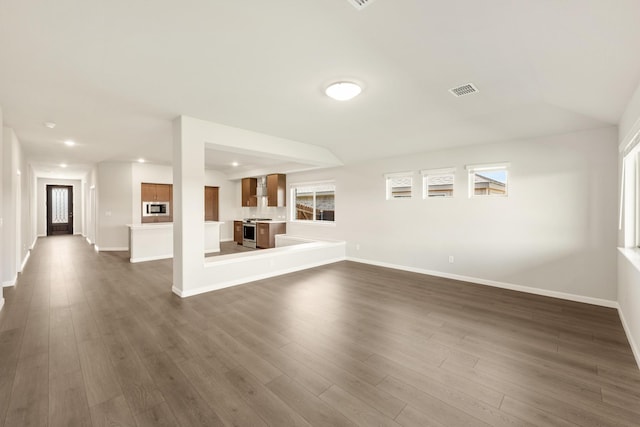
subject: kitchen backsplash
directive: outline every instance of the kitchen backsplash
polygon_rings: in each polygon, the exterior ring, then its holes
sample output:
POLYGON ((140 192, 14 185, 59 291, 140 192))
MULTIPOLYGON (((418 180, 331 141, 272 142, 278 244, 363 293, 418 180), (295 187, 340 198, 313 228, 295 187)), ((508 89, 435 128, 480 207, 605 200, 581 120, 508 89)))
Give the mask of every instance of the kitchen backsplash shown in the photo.
POLYGON ((243 218, 270 218, 276 220, 285 220, 287 216, 287 207, 270 207, 266 206, 266 198, 264 206, 252 207, 243 207, 242 210, 243 218))

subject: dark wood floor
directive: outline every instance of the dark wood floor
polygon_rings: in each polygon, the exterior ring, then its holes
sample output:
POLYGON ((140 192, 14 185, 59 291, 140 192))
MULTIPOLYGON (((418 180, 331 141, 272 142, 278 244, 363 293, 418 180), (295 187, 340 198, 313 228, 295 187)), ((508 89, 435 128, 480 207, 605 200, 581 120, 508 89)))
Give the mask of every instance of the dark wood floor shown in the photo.
POLYGON ((407 426, 640 425, 640 375, 615 310, 347 262, 343 262, 186 299, 171 294, 171 260, 129 265, 126 253, 95 253, 81 238, 61 236, 40 239, 16 289, 5 289, 6 305, 0 313, 0 424, 10 427, 32 425, 69 426, 219 426, 407 426))

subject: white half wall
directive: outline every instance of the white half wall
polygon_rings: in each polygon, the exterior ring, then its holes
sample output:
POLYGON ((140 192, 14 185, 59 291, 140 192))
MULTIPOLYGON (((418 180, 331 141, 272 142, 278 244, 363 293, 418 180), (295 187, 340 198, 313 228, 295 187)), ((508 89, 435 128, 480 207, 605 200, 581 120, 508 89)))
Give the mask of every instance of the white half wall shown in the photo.
MULTIPOLYGON (((276 152, 290 150, 290 156, 305 156, 318 155, 316 161, 321 162, 332 158, 331 154, 315 147, 266 135, 225 126, 188 117, 182 116, 174 120, 173 129, 174 203, 174 239, 173 290, 176 294, 184 296, 237 283, 211 262, 205 263, 202 256, 204 252, 204 222, 202 216, 204 202, 202 193, 206 178, 203 160, 204 156, 205 144, 223 145, 227 147, 255 148, 260 152, 276 152)), ((243 276, 247 279, 247 270, 245 264, 242 269, 243 276)))
POLYGON ((515 285, 524 289, 531 288, 560 295, 573 295, 614 303, 616 299, 616 213, 612 206, 616 205, 617 132, 616 127, 534 139, 451 149, 386 159, 338 168, 287 175, 288 184, 329 180, 336 180, 336 225, 316 225, 293 222, 287 223, 287 234, 347 241, 347 257, 368 262, 461 277, 470 277, 489 282, 515 285), (465 165, 509 162, 509 197, 469 198, 465 165), (421 169, 456 168, 453 198, 422 198, 421 169), (384 173, 414 171, 414 198, 386 200, 384 173))

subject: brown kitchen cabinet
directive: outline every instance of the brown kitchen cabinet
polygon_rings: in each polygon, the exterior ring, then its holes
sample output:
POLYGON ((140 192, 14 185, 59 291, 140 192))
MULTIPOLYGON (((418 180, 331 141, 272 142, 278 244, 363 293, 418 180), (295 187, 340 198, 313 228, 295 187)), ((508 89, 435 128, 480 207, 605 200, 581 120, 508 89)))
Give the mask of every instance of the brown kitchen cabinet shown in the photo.
POLYGON ((204 191, 204 201, 205 221, 219 221, 219 187, 215 187, 205 186, 204 191))
POLYGON ((242 198, 241 207, 257 207, 257 178, 242 178, 242 198))
POLYGON ((280 234, 286 234, 286 223, 276 223, 258 222, 256 228, 256 232, 257 236, 256 241, 256 247, 264 249, 271 248, 275 248, 275 235, 280 234))
POLYGON ((242 245, 243 243, 243 222, 241 221, 234 221, 234 240, 237 244, 242 245))
POLYGON ((143 209, 142 202, 169 202, 169 216, 141 216, 141 223, 150 223, 173 222, 173 208, 174 208, 172 200, 172 184, 141 183, 141 210, 143 209))
POLYGON ((141 183, 141 196, 142 202, 156 201, 171 202, 172 200, 172 184, 163 184, 145 183, 141 183))
POLYGON ((267 205, 270 207, 286 207, 286 174, 271 174, 266 176, 267 194, 267 205))

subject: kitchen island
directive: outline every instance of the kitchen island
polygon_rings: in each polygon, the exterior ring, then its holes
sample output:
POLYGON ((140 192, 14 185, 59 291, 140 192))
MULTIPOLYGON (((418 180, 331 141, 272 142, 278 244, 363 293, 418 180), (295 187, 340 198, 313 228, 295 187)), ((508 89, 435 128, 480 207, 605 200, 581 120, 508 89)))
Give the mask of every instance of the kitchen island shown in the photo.
MULTIPOLYGON (((155 223, 153 224, 128 224, 129 232, 129 244, 130 262, 133 263, 163 259, 173 258, 173 223, 155 223)), ((212 253, 220 251, 220 226, 225 222, 211 221, 204 222, 204 254, 212 253)))

